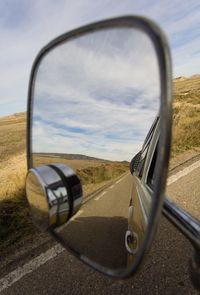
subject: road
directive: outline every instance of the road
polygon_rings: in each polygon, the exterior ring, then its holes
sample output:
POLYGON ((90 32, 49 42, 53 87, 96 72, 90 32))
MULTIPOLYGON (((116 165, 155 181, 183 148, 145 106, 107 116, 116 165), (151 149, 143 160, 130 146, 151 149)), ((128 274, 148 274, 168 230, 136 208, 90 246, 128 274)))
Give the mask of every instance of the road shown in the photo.
POLYGON ((169 177, 169 181, 170 179, 172 180, 170 185, 168 186, 166 194, 171 197, 170 198, 170 199, 187 211, 193 216, 199 220, 200 220, 200 201, 199 197, 200 187, 200 160, 199 160, 192 164, 188 167, 179 172, 179 171, 175 174, 176 176, 169 177), (185 174, 182 172, 188 173, 187 169, 191 169, 187 175, 187 177, 183 177, 181 176, 185 174), (178 176, 180 176, 180 178, 176 182, 178 176), (190 168, 195 168, 196 169, 192 169, 190 168))
MULTIPOLYGON (((9 270, 9 274, 4 273, 0 285, 4 283, 5 288, 0 294, 104 294, 199 294, 193 287, 189 277, 188 266, 188 262, 191 256, 192 248, 189 242, 162 216, 156 235, 151 248, 140 271, 132 278, 125 280, 117 280, 109 278, 91 269, 79 261, 69 253, 58 246, 59 255, 55 253, 55 247, 45 260, 44 254, 37 256, 42 253, 47 253, 48 249, 40 249, 36 256, 32 252, 33 259, 25 262, 25 265, 21 261, 13 265, 9 270), (12 270, 17 270, 13 274, 12 270)), ((104 206, 105 200, 109 202, 107 195, 109 191, 110 200, 112 203, 118 184, 124 191, 129 190, 128 182, 128 178, 124 178, 121 182, 94 197, 93 203, 98 204, 96 211, 90 208, 89 202, 86 204, 88 209, 82 209, 78 218, 79 222, 81 218, 87 218, 90 213, 90 219, 87 224, 93 225, 99 223, 97 234, 102 230, 102 220, 94 220, 91 217, 97 216, 97 212, 104 218, 108 218, 108 216, 103 216, 101 210, 104 206)), ((179 196, 184 195, 184 200, 190 199, 191 191, 197 191, 196 187, 199 187, 199 179, 195 178, 196 182, 190 186, 192 174, 199 175, 199 168, 196 169, 178 179, 168 187, 168 191, 172 190, 173 198, 180 198, 179 196), (188 185, 182 185, 183 182, 188 185)), ((122 207, 122 211, 114 212, 110 211, 111 217, 117 216, 123 218, 126 213, 125 207, 120 206, 115 208, 113 205, 113 210, 122 207)), ((85 245, 93 245, 90 233, 86 238, 85 245)), ((99 258, 101 262, 110 255, 103 257, 100 254, 99 258)), ((99 242, 97 246, 103 249, 103 245, 99 242)), ((85 254, 91 248, 85 247, 85 254)), ((84 245, 78 244, 77 248, 84 245)), ((76 243, 79 237, 75 237, 76 243)), ((113 256, 110 261, 113 263, 113 256)), ((111 207, 107 203, 107 208, 111 207)), ((120 203, 121 198, 117 199, 120 203)), ((105 248, 110 249, 107 245, 105 248)))

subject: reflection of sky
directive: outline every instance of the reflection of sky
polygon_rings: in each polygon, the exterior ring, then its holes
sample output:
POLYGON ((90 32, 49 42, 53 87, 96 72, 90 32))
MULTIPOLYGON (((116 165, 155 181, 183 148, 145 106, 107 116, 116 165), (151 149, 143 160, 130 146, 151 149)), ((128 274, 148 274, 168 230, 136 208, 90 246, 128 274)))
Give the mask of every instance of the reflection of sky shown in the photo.
POLYGON ((39 67, 34 92, 35 97, 33 111, 33 152, 46 152, 80 154, 102 158, 118 160, 130 160, 136 152, 140 150, 145 137, 159 109, 160 88, 156 55, 151 42, 145 34, 130 28, 103 30, 70 41, 56 48, 46 55, 39 67))

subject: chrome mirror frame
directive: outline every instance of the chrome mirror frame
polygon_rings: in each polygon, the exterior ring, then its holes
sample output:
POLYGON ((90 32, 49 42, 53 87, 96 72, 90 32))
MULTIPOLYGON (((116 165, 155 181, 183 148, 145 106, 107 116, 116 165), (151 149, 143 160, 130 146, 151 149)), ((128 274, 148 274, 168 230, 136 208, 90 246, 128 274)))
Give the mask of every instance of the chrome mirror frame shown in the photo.
POLYGON ((68 250, 82 261, 91 266, 100 272, 116 278, 125 278, 131 276, 138 268, 141 263, 143 257, 149 248, 158 223, 162 208, 164 199, 164 192, 166 184, 170 152, 172 117, 172 73, 170 52, 167 40, 161 29, 153 22, 147 18, 136 16, 124 16, 110 19, 109 19, 90 24, 61 35, 49 43, 40 51, 35 60, 32 67, 30 76, 28 92, 27 119, 27 165, 28 169, 32 169, 32 160, 31 156, 32 150, 32 144, 31 140, 32 136, 31 130, 32 122, 32 115, 33 103, 32 99, 33 91, 33 87, 39 64, 42 59, 50 50, 66 41, 93 31, 110 28, 125 27, 132 27, 144 32, 148 35, 154 45, 158 60, 159 67, 161 91, 160 122, 161 130, 159 144, 159 154, 156 169, 157 174, 156 176, 155 189, 152 197, 153 201, 149 221, 149 227, 146 233, 140 250, 135 260, 134 265, 129 268, 125 271, 120 270, 116 271, 109 270, 97 264, 65 245, 64 241, 60 237, 55 231, 51 230, 50 232, 54 237, 58 241, 68 250))

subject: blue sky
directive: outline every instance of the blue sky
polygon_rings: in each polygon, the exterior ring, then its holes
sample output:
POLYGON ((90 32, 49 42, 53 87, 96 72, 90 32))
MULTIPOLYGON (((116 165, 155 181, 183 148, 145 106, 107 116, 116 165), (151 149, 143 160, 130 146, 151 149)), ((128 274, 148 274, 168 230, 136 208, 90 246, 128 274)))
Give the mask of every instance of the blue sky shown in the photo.
POLYGON ((161 1, 145 0, 138 1, 128 0, 124 1, 118 0, 98 0, 54 1, 48 0, 10 1, 2 0, 0 3, 0 34, 1 38, 0 49, 0 116, 26 110, 26 106, 28 83, 31 66, 38 51, 49 41, 53 38, 67 31, 87 23, 105 18, 126 14, 139 14, 151 18, 159 24, 165 32, 167 36, 172 50, 173 70, 174 76, 178 76, 182 75, 189 76, 200 72, 200 0, 181 1, 179 0, 169 1, 165 0, 161 1))

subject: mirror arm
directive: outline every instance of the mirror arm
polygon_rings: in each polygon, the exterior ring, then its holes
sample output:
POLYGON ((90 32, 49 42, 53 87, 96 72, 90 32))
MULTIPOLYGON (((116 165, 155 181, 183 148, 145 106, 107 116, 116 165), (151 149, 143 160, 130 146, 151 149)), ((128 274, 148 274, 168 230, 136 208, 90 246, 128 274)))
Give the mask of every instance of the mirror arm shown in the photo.
POLYGON ((185 211, 170 200, 167 198, 165 198, 162 212, 167 218, 170 221, 182 232, 187 239, 189 239, 193 246, 200 251, 200 222, 189 214, 189 213, 185 211))
POLYGON ((174 225, 175 225, 178 230, 182 232, 182 233, 191 243, 194 248, 194 251, 193 256, 190 262, 190 269, 191 279, 194 285, 197 289, 200 289, 200 222, 189 214, 189 213, 185 211, 167 198, 165 198, 163 207, 162 212, 169 221, 174 225))

